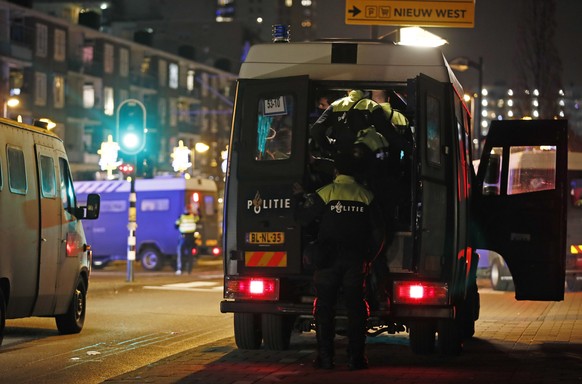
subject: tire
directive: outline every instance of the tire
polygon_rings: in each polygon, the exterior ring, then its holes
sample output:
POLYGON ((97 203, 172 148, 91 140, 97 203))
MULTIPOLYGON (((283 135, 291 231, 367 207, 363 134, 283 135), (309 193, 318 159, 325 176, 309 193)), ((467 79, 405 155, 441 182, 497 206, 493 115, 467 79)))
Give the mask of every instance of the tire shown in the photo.
POLYGON ((68 309, 65 314, 55 316, 56 324, 60 334, 74 334, 78 333, 82 330, 84 323, 86 311, 87 288, 83 279, 79 277, 79 279, 68 309))
POLYGON ((502 280, 503 275, 503 270, 499 261, 495 260, 491 267, 491 274, 490 279, 492 288, 497 291, 507 291, 509 287, 508 281, 502 280))
POLYGON ((2 343, 4 335, 6 316, 6 303, 3 292, 0 288, 0 345, 2 345, 2 343))
POLYGON ((566 284, 568 289, 573 292, 577 292, 581 290, 582 290, 582 281, 577 281, 576 279, 576 275, 567 275, 566 278, 566 284))
POLYGON ((475 321, 479 319, 480 305, 480 296, 478 290, 477 284, 472 284, 469 288, 466 301, 462 305, 459 315, 459 321, 461 325, 462 329, 462 339, 468 339, 473 337, 475 333, 475 321))
POLYGON ((263 314, 261 319, 262 327, 262 334, 263 336, 265 349, 279 351, 289 349, 291 334, 293 327, 294 317, 289 316, 270 314, 263 314))
POLYGON ((460 354, 462 350, 462 325, 459 320, 447 319, 438 321, 438 335, 437 344, 439 353, 446 356, 456 356, 460 354))
POLYGON ((147 271, 158 271, 162 269, 164 264, 163 256, 159 250, 155 247, 148 246, 150 247, 145 247, 140 251, 139 256, 142 268, 147 271))
POLYGON ((234 313, 234 330, 236 346, 240 349, 255 350, 260 348, 262 340, 261 325, 261 316, 256 314, 244 313, 234 313))
POLYGON ((409 323, 409 340, 411 349, 414 354, 424 355, 433 354, 435 347, 435 333, 436 331, 434 322, 430 321, 424 321, 420 320, 409 323))

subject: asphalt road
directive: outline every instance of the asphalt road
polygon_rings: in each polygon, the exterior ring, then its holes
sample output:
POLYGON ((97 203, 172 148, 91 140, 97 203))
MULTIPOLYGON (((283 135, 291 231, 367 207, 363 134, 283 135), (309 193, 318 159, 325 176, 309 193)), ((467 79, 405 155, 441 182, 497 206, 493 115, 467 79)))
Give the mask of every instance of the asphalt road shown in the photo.
POLYGON ((124 265, 109 267, 101 271, 94 271, 91 276, 85 325, 81 334, 62 336, 58 334, 53 318, 28 318, 7 321, 4 341, 0 351, 0 383, 60 383, 97 383, 186 350, 233 335, 232 316, 221 314, 218 304, 222 296, 222 270, 219 262, 204 261, 191 275, 175 276, 171 270, 154 273, 141 272, 139 267, 135 268, 134 281, 128 284, 124 265))

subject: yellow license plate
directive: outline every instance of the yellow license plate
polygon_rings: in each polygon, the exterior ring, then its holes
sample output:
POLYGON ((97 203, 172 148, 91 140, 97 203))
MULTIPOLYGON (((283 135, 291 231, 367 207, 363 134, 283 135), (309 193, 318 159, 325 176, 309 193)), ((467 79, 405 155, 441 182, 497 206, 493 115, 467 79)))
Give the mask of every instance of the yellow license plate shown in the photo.
POLYGON ((249 244, 284 244, 285 240, 284 232, 249 232, 246 236, 246 242, 249 244))

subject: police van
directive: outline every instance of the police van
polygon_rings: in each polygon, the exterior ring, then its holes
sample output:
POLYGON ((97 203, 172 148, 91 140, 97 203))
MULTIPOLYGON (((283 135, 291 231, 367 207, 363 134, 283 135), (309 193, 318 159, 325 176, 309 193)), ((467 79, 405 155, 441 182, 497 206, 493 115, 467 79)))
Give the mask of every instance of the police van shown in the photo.
MULTIPOLYGON (((383 90, 391 96, 391 104, 408 118, 410 125, 407 135, 412 150, 401 154, 399 177, 393 186, 397 193, 395 217, 385 219, 394 222, 395 233, 383 256, 389 273, 387 302, 373 307, 368 322, 368 335, 408 331, 411 349, 416 353, 425 354, 437 350, 443 354, 460 354, 464 338, 472 336, 479 313, 479 295, 476 282, 478 259, 477 249, 494 250, 504 257, 514 278, 516 300, 564 300, 565 219, 567 148, 566 121, 497 121, 491 125, 478 171, 473 171, 471 155, 470 114, 463 99, 464 92, 443 55, 436 49, 401 46, 377 42, 324 41, 316 42, 253 45, 241 68, 237 87, 227 171, 224 219, 224 299, 221 303, 221 312, 234 314, 234 329, 237 346, 244 349, 288 349, 292 330, 308 331, 314 329, 312 313, 314 296, 312 269, 304 256, 310 240, 308 232, 294 218, 293 183, 301 183, 312 191, 323 184, 321 162, 310 153, 310 124, 317 116, 317 101, 321 95, 357 89, 367 92, 383 90), (519 190, 507 184, 510 160, 516 153, 543 147, 548 152, 553 173, 549 184, 538 190, 519 190), (495 194, 486 182, 497 163, 500 183, 495 194), (492 153, 502 154, 502 162, 489 161, 492 153)), ((346 313, 340 303, 337 314, 338 332, 346 313)))
POLYGON ((6 320, 33 316, 54 317, 60 334, 80 333, 84 324, 91 260, 91 249, 86 240, 80 219, 97 219, 99 212, 99 195, 88 196, 86 207, 77 206, 69 165, 62 140, 46 129, 27 125, 0 118, 0 334, 1 344, 6 320))

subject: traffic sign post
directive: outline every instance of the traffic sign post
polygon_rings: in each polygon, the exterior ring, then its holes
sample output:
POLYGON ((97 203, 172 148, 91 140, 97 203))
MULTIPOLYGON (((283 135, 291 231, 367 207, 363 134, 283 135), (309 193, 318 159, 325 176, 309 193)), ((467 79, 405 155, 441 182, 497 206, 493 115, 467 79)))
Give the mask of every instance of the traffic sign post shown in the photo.
POLYGON ((135 175, 135 168, 137 164, 137 154, 144 149, 146 142, 146 113, 145 106, 139 100, 133 99, 129 99, 124 101, 118 106, 116 127, 117 135, 117 139, 121 151, 129 155, 133 155, 133 162, 131 171, 127 170, 130 174, 130 186, 128 224, 127 278, 127 282, 133 282, 134 278, 133 267, 136 256, 136 204, 135 175))
POLYGON ((422 0, 418 1, 404 0, 346 0, 345 23, 357 25, 382 25, 405 26, 446 27, 474 28, 475 0, 422 0))

